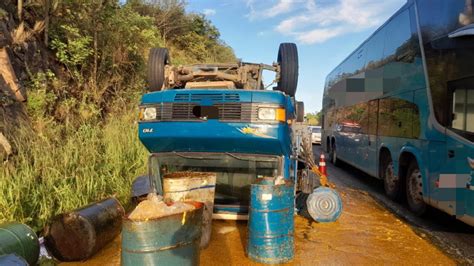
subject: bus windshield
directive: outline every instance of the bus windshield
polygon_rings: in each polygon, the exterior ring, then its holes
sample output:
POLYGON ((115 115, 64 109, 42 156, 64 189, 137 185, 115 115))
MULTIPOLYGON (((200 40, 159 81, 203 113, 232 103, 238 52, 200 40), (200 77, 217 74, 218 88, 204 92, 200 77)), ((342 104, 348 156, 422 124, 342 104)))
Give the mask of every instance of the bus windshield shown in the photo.
POLYGON ((424 47, 433 107, 436 118, 441 125, 452 129, 456 132, 473 141, 472 137, 474 117, 473 112, 473 94, 472 82, 474 78, 474 36, 467 34, 458 35, 452 34, 474 23, 473 4, 472 0, 460 1, 428 0, 418 0, 420 25, 424 40, 424 47))

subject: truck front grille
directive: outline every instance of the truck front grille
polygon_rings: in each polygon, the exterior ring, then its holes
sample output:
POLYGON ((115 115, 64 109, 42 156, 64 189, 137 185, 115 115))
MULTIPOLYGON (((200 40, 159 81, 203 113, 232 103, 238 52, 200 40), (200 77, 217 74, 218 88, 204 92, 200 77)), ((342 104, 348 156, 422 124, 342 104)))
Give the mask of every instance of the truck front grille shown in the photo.
MULTIPOLYGON (((250 122, 257 117, 257 109, 252 107, 252 103, 221 103, 213 105, 218 108, 218 120, 222 121, 235 122, 250 122)), ((190 102, 186 103, 163 103, 161 113, 161 121, 201 121, 201 119, 197 117, 193 114, 193 108, 200 105, 197 103, 193 103, 190 102)))

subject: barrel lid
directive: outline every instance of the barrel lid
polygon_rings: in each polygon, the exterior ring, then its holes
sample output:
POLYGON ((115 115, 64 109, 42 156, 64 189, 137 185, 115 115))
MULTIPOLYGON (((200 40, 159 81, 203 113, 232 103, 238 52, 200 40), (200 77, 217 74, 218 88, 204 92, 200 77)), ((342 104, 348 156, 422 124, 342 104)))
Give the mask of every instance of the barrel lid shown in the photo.
POLYGON ((338 193, 334 190, 330 188, 324 187, 319 187, 313 191, 313 193, 309 195, 306 202, 309 214, 315 221, 322 222, 333 222, 337 220, 340 216, 342 211, 342 202, 340 197, 338 193))

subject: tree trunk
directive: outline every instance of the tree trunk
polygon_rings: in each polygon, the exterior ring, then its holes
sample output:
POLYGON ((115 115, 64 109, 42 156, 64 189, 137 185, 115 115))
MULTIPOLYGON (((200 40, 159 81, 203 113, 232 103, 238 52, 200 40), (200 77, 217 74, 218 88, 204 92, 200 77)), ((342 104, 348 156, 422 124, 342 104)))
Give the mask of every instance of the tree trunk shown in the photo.
POLYGON ((18 0, 17 10, 17 14, 20 22, 23 21, 22 15, 23 5, 23 0, 18 0))
MULTIPOLYGON (((4 135, 0 132, 0 146, 6 154, 8 156, 12 154, 12 148, 10 144, 4 135)), ((2 152, 1 148, 0 151, 1 152, 2 152)))
POLYGON ((51 4, 51 0, 45 0, 44 15, 45 28, 44 29, 44 44, 47 48, 49 41, 49 28, 50 14, 51 4))

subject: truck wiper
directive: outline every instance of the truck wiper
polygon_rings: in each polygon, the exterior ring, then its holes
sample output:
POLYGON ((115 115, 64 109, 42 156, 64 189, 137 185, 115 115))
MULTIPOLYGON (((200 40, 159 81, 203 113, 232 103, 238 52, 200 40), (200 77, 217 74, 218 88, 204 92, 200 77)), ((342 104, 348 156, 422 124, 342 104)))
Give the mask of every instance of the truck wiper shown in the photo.
MULTIPOLYGON (((226 152, 225 154, 230 156, 238 160, 246 161, 250 161, 251 160, 250 158, 246 158, 240 157, 232 153, 226 152)), ((258 159, 259 162, 275 162, 275 160, 271 159, 266 159, 268 160, 262 159, 258 159)))
POLYGON ((173 152, 173 154, 178 156, 182 158, 189 159, 204 160, 204 159, 209 160, 219 160, 220 158, 201 157, 195 156, 190 156, 184 155, 180 153, 176 152, 173 152))

